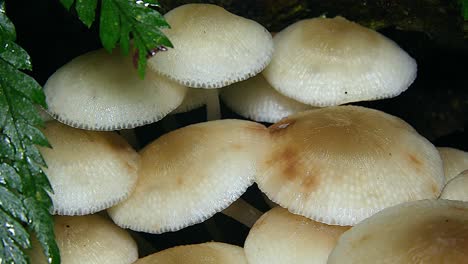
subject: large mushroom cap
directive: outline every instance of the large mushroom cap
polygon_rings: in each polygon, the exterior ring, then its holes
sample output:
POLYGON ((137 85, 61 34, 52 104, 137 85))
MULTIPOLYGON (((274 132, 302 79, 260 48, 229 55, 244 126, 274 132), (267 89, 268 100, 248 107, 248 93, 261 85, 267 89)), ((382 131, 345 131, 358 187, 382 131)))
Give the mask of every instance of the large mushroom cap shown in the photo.
POLYGON ((443 162, 445 177, 447 182, 455 177, 463 171, 468 169, 468 152, 463 151, 458 149, 446 147, 437 147, 439 153, 443 162))
POLYGON ((269 62, 273 52, 273 42, 270 33, 262 26, 256 22, 233 14, 218 6, 206 4, 188 4, 175 8, 164 16, 172 28, 164 31, 174 45, 175 48, 163 53, 158 54, 149 60, 149 66, 156 71, 189 87, 202 88, 219 88, 255 75, 263 70, 269 62))
POLYGON ((256 160, 265 152, 267 140, 267 132, 264 126, 250 121, 234 120, 219 120, 189 126, 176 130, 162 136, 144 148, 141 152, 141 163, 137 185, 135 190, 127 200, 108 210, 110 215, 116 224, 130 229, 152 233, 159 233, 178 230, 187 226, 201 222, 227 207, 244 193, 247 188, 253 183, 256 170, 256 160))
POLYGON ((134 188, 137 178, 137 172, 139 164, 139 156, 124 139, 114 132, 101 132, 76 129, 54 121, 46 123, 44 132, 53 148, 41 148, 40 150, 49 168, 44 168, 55 193, 51 195, 54 206, 54 212, 61 215, 77 215, 90 214, 107 208, 126 198, 134 188))
POLYGON ((260 189, 273 201, 292 212, 326 224, 353 225, 382 209, 402 202, 421 199, 438 197, 444 182, 442 163, 436 148, 406 123, 400 119, 376 110, 354 106, 338 106, 308 111, 293 115, 269 127, 269 131, 273 142, 271 152, 263 158, 259 165, 259 170, 256 180, 260 189))
POLYGON ((440 197, 441 199, 456 200, 467 202, 468 202, 468 170, 465 170, 465 171, 461 173, 457 176, 453 178, 447 183, 442 192, 440 197))
MULTIPOLYGON (((87 216, 72 217, 64 216, 58 216, 54 218, 55 226, 54 225, 55 238, 60 250, 61 264, 130 264, 138 259, 138 252, 137 245, 126 231, 118 227, 110 221, 98 215, 89 215, 87 216)), ((42 251, 42 249, 37 239, 33 239, 32 249, 29 253, 32 264, 44 264, 48 263, 42 251)))
POLYGON ((181 104, 186 92, 186 88, 157 74, 147 71, 144 80, 140 79, 136 71, 133 67, 131 56, 124 56, 117 52, 109 54, 103 49, 85 54, 76 58, 59 69, 50 77, 44 87, 44 91, 46 95, 49 113, 56 119, 70 126, 93 130, 114 130, 131 128, 158 121, 181 104))
POLYGON ((380 99, 396 96, 408 88, 416 76, 416 62, 396 44, 382 35, 376 32, 340 17, 332 18, 317 18, 299 21, 276 34, 274 38, 275 49, 272 60, 263 73, 269 83, 282 94, 307 104, 318 106, 325 106, 343 104, 349 102, 380 99))
POLYGON ((255 224, 250 231, 245 243, 245 251, 249 264, 283 264, 287 263, 302 264, 325 264, 329 254, 336 244, 342 233, 349 229, 348 227, 336 226, 332 226, 317 222, 304 217, 292 214, 285 209, 280 207, 276 207, 263 215, 255 224))
POLYGON ((207 243, 174 247, 151 255, 138 260, 133 264, 188 264, 186 263, 195 264, 247 264, 247 263, 243 249, 240 247, 228 244, 215 242, 209 242, 207 243))
POLYGON ((261 74, 244 81, 235 83, 225 88, 221 89, 221 97, 228 107, 240 115, 259 122, 268 122, 272 123, 277 122, 283 118, 295 113, 311 109, 314 107, 312 107, 289 98, 279 93, 271 87, 261 74))
POLYGON ((327 264, 364 264, 387 263, 397 264, 418 263, 445 263, 449 264, 468 263, 468 203, 456 201, 436 200, 424 200, 402 204, 388 208, 365 220, 349 230, 342 235, 337 245, 330 255, 327 264))

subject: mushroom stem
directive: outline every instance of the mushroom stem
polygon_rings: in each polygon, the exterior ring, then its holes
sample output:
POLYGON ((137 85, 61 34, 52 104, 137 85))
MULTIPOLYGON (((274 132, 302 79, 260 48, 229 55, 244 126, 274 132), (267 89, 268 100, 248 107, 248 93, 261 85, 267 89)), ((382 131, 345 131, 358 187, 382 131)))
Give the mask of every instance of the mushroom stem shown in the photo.
POLYGON ((240 198, 229 206, 229 207, 223 210, 222 213, 232 218, 250 228, 253 226, 253 225, 257 220, 263 213, 251 205, 241 198, 240 198))
POLYGON ((210 89, 207 93, 206 102, 207 120, 209 121, 213 120, 217 120, 221 119, 220 103, 219 100, 218 89, 210 89))
POLYGON ((119 131, 119 134, 136 150, 137 150, 141 147, 140 146, 135 130, 136 129, 123 129, 119 131))

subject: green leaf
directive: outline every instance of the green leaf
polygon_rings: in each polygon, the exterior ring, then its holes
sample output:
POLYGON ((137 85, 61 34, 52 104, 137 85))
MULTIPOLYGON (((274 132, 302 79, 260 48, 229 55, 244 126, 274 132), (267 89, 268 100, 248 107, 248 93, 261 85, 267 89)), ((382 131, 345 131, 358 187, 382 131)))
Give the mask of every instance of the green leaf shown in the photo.
POLYGON ((1 163, 3 164, 0 164, 0 184, 6 185, 10 188, 20 191, 22 191, 22 187, 21 178, 20 176, 13 167, 5 163, 1 163))
POLYGON ((16 195, 13 191, 11 191, 5 187, 0 185, 0 207, 1 207, 8 213, 15 218, 17 218, 24 222, 27 222, 27 219, 25 211, 21 201, 21 198, 16 195))
POLYGON ((119 11, 113 0, 102 0, 101 12, 100 23, 100 37, 103 44, 104 48, 110 52, 116 47, 116 44, 119 39, 120 33, 120 24, 119 11))
POLYGON ((15 244, 17 244, 24 248, 29 248, 30 246, 29 233, 27 232, 19 221, 15 220, 14 218, 2 209, 0 209, 0 223, 4 223, 0 229, 0 234, 3 239, 7 237, 13 240, 15 244))
POLYGON ((62 4, 67 10, 71 10, 70 9, 73 4, 75 0, 60 0, 62 4))
POLYGON ((2 42, 8 40, 15 40, 16 38, 16 34, 14 25, 6 15, 5 10, 5 2, 1 0, 0 5, 0 35, 2 42))
POLYGON ((95 16, 95 12, 97 5, 97 0, 77 0, 76 5, 76 10, 80 19, 88 28, 91 27, 92 23, 94 22, 95 16))
POLYGON ((32 67, 29 56, 25 50, 15 43, 11 41, 7 41, 3 43, 2 44, 0 48, 0 58, 9 63, 14 67, 20 69, 26 70, 30 70, 33 68, 32 67))

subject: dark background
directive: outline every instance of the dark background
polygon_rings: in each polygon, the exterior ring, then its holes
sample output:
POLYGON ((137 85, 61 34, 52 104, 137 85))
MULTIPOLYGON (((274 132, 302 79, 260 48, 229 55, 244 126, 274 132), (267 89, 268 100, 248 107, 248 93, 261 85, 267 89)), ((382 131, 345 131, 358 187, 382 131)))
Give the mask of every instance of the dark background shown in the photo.
MULTIPOLYGON (((395 98, 371 102, 363 102, 358 104, 378 109, 403 118, 437 146, 449 146, 468 151, 467 131, 468 127, 468 71, 466 64, 468 60, 467 25, 463 20, 457 1, 414 0, 390 1, 379 0, 375 1, 281 1, 266 0, 262 1, 203 1, 220 4, 233 13, 256 20, 272 31, 277 31, 300 19, 313 17, 324 14, 330 16, 341 15, 364 25, 378 29, 381 33, 394 40, 418 62, 418 77, 411 87, 401 95, 395 98)), ((93 25, 89 30, 77 18, 75 12, 67 12, 60 4, 58 0, 27 1, 19 0, 6 0, 7 14, 16 26, 19 44, 25 48, 31 56, 34 70, 30 73, 42 86, 54 71, 75 57, 87 52, 101 47, 97 26, 93 25)), ((213 239, 239 245, 243 244, 248 229, 218 213, 208 224, 200 224, 177 232, 160 235, 140 235, 151 243, 147 252, 176 245, 209 241, 213 239)), ((145 143, 166 132, 156 124, 137 129, 138 134, 145 143)), ((189 113, 176 115, 178 120, 183 125, 204 121, 205 112, 202 108, 189 113)), ((262 211, 267 209, 257 188, 253 185, 243 197, 262 211)), ((164 1, 160 3, 166 11, 186 1, 164 1)), ((223 106, 223 117, 240 118, 223 106)))

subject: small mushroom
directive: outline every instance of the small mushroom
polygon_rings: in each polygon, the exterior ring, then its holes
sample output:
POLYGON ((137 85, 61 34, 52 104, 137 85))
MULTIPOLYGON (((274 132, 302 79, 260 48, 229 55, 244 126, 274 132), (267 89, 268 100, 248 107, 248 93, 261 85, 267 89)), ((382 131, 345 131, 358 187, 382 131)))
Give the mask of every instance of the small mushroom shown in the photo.
POLYGON ((55 121, 47 122, 43 131, 53 148, 39 148, 48 166, 44 170, 47 174, 54 192, 51 196, 54 207, 54 213, 61 215, 81 215, 94 213, 112 206, 128 197, 137 182, 137 172, 139 164, 139 156, 125 140, 114 132, 102 132, 81 130, 67 126, 55 121))
POLYGON ((167 249, 140 259, 133 264, 185 264, 189 263, 192 264, 247 264, 243 248, 237 246, 223 243, 213 242, 208 242, 208 243, 180 246, 167 249))
POLYGON ((445 186, 442 192, 440 197, 441 199, 454 200, 468 202, 468 170, 465 170, 457 176, 451 179, 445 186))
POLYGON ((285 208, 277 207, 265 213, 255 224, 248 234, 245 244, 245 252, 249 264, 282 264, 286 263, 303 264, 325 264, 329 254, 335 246, 339 238, 350 227, 332 226, 317 222, 298 215, 291 214, 285 208))
POLYGON ((458 149, 446 147, 437 147, 438 150, 443 162, 445 177, 447 182, 449 181, 468 168, 468 152, 463 151, 458 149))
POLYGON ((393 207, 388 208, 363 221, 346 232, 342 235, 329 257, 327 264, 364 264, 387 263, 397 264, 416 263, 468 263, 468 203, 458 201, 438 200, 421 200, 401 204, 393 207))
POLYGON ((373 30, 364 27, 340 17, 332 18, 317 18, 298 21, 275 35, 274 40, 274 54, 271 62, 263 72, 266 79, 276 90, 287 96, 303 103, 315 106, 328 106, 366 100, 373 100, 397 96, 408 88, 416 77, 417 66, 415 60, 411 57, 394 42, 373 30))
POLYGON ((288 117, 268 128, 271 140, 271 150, 260 161, 256 181, 260 189, 274 202, 286 208, 293 213, 305 216, 319 222, 337 225, 353 225, 379 211, 387 207, 406 201, 438 197, 444 184, 442 161, 435 147, 426 139, 420 135, 409 125, 400 119, 380 111, 354 106, 337 106, 303 112, 288 117))
MULTIPOLYGON (((61 264, 131 264, 138 259, 138 251, 136 243, 126 231, 118 227, 110 221, 98 215, 89 215, 87 216, 76 216, 72 217, 66 216, 56 216, 54 219, 54 229, 56 241, 60 250, 61 264)), ((37 239, 32 238, 32 249, 28 252, 31 259, 31 264, 44 264, 49 263, 43 253, 40 245, 37 239)))

